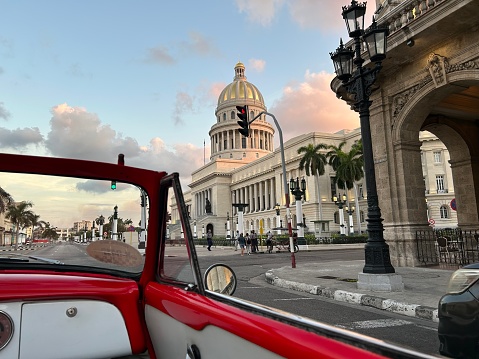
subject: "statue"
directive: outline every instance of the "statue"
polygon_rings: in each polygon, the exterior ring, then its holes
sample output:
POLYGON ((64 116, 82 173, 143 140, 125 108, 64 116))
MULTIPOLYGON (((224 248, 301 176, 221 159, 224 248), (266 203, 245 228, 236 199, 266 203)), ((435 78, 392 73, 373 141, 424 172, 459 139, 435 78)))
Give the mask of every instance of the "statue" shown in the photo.
POLYGON ((211 213, 211 204, 209 200, 207 198, 206 201, 205 210, 207 214, 211 213))

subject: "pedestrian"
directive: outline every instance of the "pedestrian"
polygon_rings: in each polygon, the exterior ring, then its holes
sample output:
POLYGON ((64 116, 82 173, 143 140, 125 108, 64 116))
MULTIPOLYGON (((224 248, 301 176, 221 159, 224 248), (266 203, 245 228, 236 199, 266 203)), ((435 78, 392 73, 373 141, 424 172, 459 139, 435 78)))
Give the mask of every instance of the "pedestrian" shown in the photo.
POLYGON ((258 238, 256 233, 253 229, 251 232, 251 250, 254 254, 255 253, 259 251, 258 244, 258 238))
POLYGON ((239 246, 241 250, 241 256, 245 255, 244 254, 245 244, 245 237, 244 239, 243 233, 240 233, 237 238, 239 246))
POLYGON ((251 253, 251 239, 249 234, 247 232, 245 236, 246 246, 246 251, 249 256, 251 253))
POLYGON ((273 247, 273 235, 270 230, 269 232, 268 230, 266 244, 268 253, 272 253, 273 247))
POLYGON ((239 234, 239 230, 237 230, 235 235, 234 237, 234 241, 235 251, 239 250, 238 249, 239 244, 238 242, 239 234))
POLYGON ((208 251, 211 251, 211 247, 213 244, 213 236, 210 228, 207 233, 207 247, 208 251))

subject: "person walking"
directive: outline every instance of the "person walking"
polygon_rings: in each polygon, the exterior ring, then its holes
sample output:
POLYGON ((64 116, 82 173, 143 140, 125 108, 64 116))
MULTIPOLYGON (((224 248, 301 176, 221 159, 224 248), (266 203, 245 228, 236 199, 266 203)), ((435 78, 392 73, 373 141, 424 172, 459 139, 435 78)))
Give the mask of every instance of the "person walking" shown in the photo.
POLYGON ((240 233, 237 238, 239 246, 241 250, 241 256, 245 255, 244 254, 245 244, 245 237, 244 239, 243 233, 240 233))
POLYGON ((211 247, 213 244, 213 236, 211 230, 209 229, 207 233, 207 247, 208 251, 211 251, 211 247))
POLYGON ((251 236, 251 252, 254 253, 258 252, 259 251, 258 244, 258 238, 256 233, 253 229, 251 232, 250 238, 251 236))
POLYGON ((234 241, 235 251, 239 250, 238 249, 239 244, 238 242, 239 234, 240 236, 238 229, 235 234, 234 241))
POLYGON ((246 252, 249 256, 251 253, 251 239, 249 234, 247 232, 245 236, 246 246, 246 252))
POLYGON ((269 232, 268 230, 266 244, 268 253, 272 253, 273 247, 273 235, 270 230, 269 232))

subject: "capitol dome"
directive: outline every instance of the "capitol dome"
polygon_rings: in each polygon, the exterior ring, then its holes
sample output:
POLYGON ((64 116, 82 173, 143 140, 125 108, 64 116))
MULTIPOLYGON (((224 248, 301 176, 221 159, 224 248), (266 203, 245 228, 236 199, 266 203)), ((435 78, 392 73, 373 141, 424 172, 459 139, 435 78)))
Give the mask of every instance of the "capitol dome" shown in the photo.
POLYGON ((263 97, 261 93, 256 86, 246 81, 245 72, 245 67, 242 62, 238 62, 235 66, 235 74, 234 81, 225 87, 222 91, 218 99, 218 108, 222 105, 231 101, 236 101, 240 100, 242 102, 248 101, 246 102, 252 101, 256 103, 260 103, 264 105, 264 101, 263 97))
POLYGON ((267 109, 262 95, 256 86, 246 81, 245 72, 245 67, 243 63, 239 62, 234 66, 235 74, 234 81, 225 87, 218 98, 218 105, 215 111, 216 122, 211 128, 209 132, 211 144, 211 160, 224 159, 240 160, 244 164, 248 163, 257 159, 274 151, 274 131, 273 127, 266 119, 266 113, 267 109), (248 111, 249 129, 249 133, 248 137, 244 137, 239 131, 240 127, 238 123, 237 106, 247 106, 248 111))

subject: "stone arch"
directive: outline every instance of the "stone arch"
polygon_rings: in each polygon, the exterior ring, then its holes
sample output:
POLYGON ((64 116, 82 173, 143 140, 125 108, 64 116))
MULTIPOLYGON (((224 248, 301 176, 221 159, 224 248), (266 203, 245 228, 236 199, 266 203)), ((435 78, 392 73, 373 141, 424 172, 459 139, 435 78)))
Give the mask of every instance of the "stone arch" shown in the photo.
MULTIPOLYGON (((420 130, 426 130, 437 136, 447 147, 451 158, 450 162, 454 181, 454 190, 457 202, 461 204, 457 211, 459 227, 466 229, 479 227, 479 204, 477 200, 479 196, 479 136, 479 117, 472 121, 468 113, 468 108, 479 108, 479 100, 471 98, 468 104, 454 104, 455 97, 473 88, 479 88, 479 70, 465 70, 448 74, 448 83, 436 88, 432 82, 417 91, 411 99, 406 103, 393 123, 393 142, 396 164, 405 163, 420 163, 418 159, 420 155, 418 140, 420 130), (453 105, 462 105, 461 111, 454 111, 453 105)), ((408 192, 414 191, 409 184, 417 184, 415 197, 423 197, 422 186, 419 182, 410 179, 403 182, 408 184, 408 192)), ((422 169, 418 165, 408 169, 410 175, 422 176, 422 169)), ((420 219, 425 215, 420 215, 420 219)))
MULTIPOLYGON (((415 242, 416 230, 427 230, 427 208, 421 163, 419 131, 426 130, 434 134, 445 144, 450 154, 454 183, 455 195, 462 205, 462 213, 457 212, 459 225, 464 229, 479 228, 477 200, 479 193, 479 118, 474 118, 479 107, 479 69, 448 72, 446 82, 439 86, 426 78, 391 99, 390 122, 391 129, 389 142, 387 136, 383 139, 376 137, 375 152, 376 171, 381 210, 384 220, 385 236, 390 246, 391 260, 394 265, 405 266, 418 266, 415 242), (463 96, 472 89, 475 96, 463 96), (387 156, 378 155, 386 149, 387 156), (457 102, 462 97, 463 105, 457 102), (468 196, 463 194, 468 191, 468 196)), ((374 119, 376 125, 382 124, 386 113, 382 113, 378 105, 374 119)))

